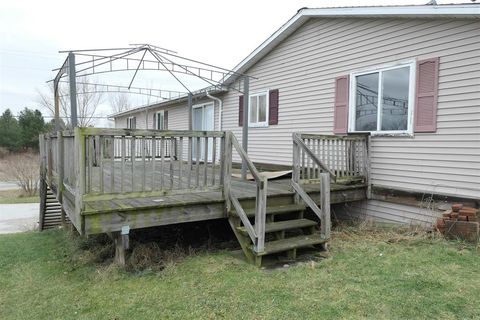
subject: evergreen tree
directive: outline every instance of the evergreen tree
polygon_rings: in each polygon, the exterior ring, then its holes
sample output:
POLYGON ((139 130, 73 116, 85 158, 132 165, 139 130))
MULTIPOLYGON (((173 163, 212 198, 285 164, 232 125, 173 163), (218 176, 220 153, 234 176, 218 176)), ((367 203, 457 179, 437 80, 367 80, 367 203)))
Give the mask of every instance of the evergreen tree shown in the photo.
POLYGON ((20 112, 18 123, 20 127, 22 147, 27 148, 31 148, 38 149, 39 145, 39 134, 45 132, 46 126, 42 115, 39 110, 33 110, 26 108, 20 112))
POLYGON ((6 148, 11 151, 18 151, 20 148, 22 143, 21 138, 21 131, 18 122, 13 115, 9 108, 0 116, 0 146, 6 148))

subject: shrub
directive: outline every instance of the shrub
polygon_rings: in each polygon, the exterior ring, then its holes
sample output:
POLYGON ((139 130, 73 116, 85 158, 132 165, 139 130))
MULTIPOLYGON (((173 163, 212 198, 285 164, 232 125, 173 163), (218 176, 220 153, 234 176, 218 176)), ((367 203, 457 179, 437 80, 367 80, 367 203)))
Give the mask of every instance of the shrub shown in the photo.
POLYGON ((33 196, 37 194, 39 185, 39 153, 26 152, 24 153, 19 153, 7 155, 1 162, 0 171, 3 176, 9 180, 15 181, 22 190, 26 196, 33 196))

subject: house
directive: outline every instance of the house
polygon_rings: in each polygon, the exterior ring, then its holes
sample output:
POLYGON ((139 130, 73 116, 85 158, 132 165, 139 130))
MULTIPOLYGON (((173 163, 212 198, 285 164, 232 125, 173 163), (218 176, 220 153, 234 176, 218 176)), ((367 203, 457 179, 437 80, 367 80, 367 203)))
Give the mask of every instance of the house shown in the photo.
POLYGON ((233 75, 224 82, 224 90, 196 93, 191 114, 188 109, 186 97, 115 114, 115 128, 141 128, 165 130, 188 130, 190 121, 193 130, 230 130, 241 141, 242 126, 249 125, 248 156, 258 165, 292 166, 292 133, 297 132, 331 135, 350 135, 356 133, 369 133, 370 193, 368 200, 342 205, 335 212, 356 216, 367 215, 380 221, 400 223, 429 223, 439 214, 434 210, 444 202, 467 201, 480 205, 480 3, 455 5, 396 6, 315 9, 303 8, 233 69, 250 76, 249 121, 242 124, 242 94, 233 88, 243 83, 233 75))

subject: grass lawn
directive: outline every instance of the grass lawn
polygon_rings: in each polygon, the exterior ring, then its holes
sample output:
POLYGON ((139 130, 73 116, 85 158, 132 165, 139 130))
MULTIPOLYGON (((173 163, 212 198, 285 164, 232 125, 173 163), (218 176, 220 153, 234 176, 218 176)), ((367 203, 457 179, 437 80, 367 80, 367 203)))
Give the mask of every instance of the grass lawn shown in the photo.
POLYGON ((5 204, 26 203, 38 203, 40 200, 38 195, 36 196, 31 197, 23 196, 21 190, 1 190, 0 193, 0 204, 5 204))
POLYGON ((218 319, 323 319, 338 318, 399 319, 470 319, 480 317, 480 251, 478 247, 458 242, 449 242, 423 234, 375 229, 344 228, 333 233, 330 258, 275 270, 260 270, 239 260, 227 251, 213 253, 201 252, 170 264, 162 271, 155 272, 129 273, 105 265, 95 264, 73 238, 60 230, 39 233, 28 233, 0 236, 0 319, 218 319))

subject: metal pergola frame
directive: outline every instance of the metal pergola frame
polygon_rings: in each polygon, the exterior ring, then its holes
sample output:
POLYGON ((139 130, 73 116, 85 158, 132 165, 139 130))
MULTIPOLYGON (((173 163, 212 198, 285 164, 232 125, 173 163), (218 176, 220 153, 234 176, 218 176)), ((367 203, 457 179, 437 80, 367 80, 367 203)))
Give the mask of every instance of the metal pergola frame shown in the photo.
MULTIPOLYGON (((69 53, 61 67, 51 70, 57 72, 53 80, 54 89, 55 129, 60 131, 60 112, 59 107, 60 101, 59 84, 65 82, 69 84, 70 107, 70 123, 73 128, 78 126, 77 115, 77 82, 77 78, 97 74, 127 71, 135 71, 128 86, 123 86, 112 84, 88 84, 93 86, 93 90, 83 93, 106 92, 122 92, 152 96, 166 100, 187 95, 189 112, 189 130, 192 130, 192 118, 193 92, 176 74, 183 74, 198 78, 208 84, 211 88, 232 89, 244 95, 243 108, 242 147, 248 153, 249 81, 251 76, 181 56, 174 51, 147 44, 134 44, 126 48, 107 48, 58 51, 61 53, 69 53), (152 70, 166 72, 187 91, 186 92, 136 87, 132 86, 139 70, 152 70), (224 81, 233 74, 243 80, 243 89, 241 80, 225 86, 224 81), (76 63, 76 56, 89 58, 89 60, 76 63), (148 52, 155 60, 144 59, 148 52), (117 66, 114 62, 124 61, 125 65, 117 66), (141 59, 132 56, 143 52, 141 59), (116 52, 113 54, 107 55, 102 52, 116 52), (164 97, 161 93, 165 94, 169 97, 164 97), (61 80, 65 78, 69 80, 61 80)), ((242 166, 242 178, 246 177, 247 166, 244 160, 242 166)))

